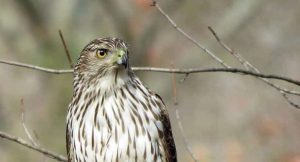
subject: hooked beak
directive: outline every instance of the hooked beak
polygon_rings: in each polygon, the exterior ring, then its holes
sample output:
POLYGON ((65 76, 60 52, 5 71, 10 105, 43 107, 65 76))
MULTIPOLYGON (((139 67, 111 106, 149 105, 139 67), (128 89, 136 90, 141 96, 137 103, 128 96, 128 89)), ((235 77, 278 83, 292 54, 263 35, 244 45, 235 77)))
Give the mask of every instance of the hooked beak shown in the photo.
POLYGON ((128 58, 127 53, 122 50, 120 52, 119 50, 117 57, 118 57, 117 60, 117 64, 119 65, 123 65, 126 69, 128 66, 128 58))

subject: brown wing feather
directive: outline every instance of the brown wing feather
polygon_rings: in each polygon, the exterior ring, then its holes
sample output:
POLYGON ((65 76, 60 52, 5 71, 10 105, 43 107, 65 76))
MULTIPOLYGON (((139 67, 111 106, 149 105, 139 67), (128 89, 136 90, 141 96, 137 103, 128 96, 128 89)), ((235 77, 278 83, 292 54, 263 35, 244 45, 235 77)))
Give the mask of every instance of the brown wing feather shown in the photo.
POLYGON ((162 104, 159 104, 160 108, 162 111, 161 116, 161 120, 163 124, 164 129, 163 136, 163 144, 165 149, 167 153, 166 157, 168 162, 177 162, 177 157, 176 148, 173 136, 170 122, 168 113, 165 107, 165 105, 162 99, 159 95, 156 94, 156 96, 162 104))
POLYGON ((66 136, 66 142, 67 156, 68 162, 72 162, 71 158, 70 149, 71 142, 69 136, 68 126, 67 125, 66 136))

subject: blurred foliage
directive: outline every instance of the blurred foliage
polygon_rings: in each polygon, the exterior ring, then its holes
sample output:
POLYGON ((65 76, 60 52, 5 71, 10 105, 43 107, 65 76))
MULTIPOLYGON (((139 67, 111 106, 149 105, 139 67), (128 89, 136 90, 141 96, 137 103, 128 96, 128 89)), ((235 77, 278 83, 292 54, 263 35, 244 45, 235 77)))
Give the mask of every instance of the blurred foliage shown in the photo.
MULTIPOLYGON (((69 67, 61 42, 58 35, 58 29, 62 30, 72 56, 75 61, 84 45, 94 38, 110 36, 122 38, 130 44, 131 53, 130 57, 132 66, 148 66, 171 67, 172 62, 177 68, 200 67, 214 67, 219 66, 174 30, 147 0, 99 0, 95 1, 65 0, 40 1, 36 0, 0 0, 0 59, 14 60, 57 69, 69 67)), ((279 93, 258 80, 249 77, 232 74, 193 74, 183 83, 178 83, 178 99, 185 131, 194 152, 202 162, 263 162, 267 161, 282 162, 300 162, 300 156, 300 122, 300 111, 293 108, 281 97, 279 93)), ((220 47, 206 28, 211 25, 229 45, 240 52, 248 60, 258 67, 262 72, 284 75, 300 80, 300 54, 300 38, 299 34, 300 1, 289 0, 285 1, 275 0, 271 2, 266 0, 255 0, 251 1, 243 0, 203 0, 199 1, 187 0, 168 0, 160 2, 165 11, 188 33, 208 47, 224 60, 234 66, 240 65, 220 47)), ((0 130, 27 139, 20 121, 20 100, 24 98, 26 113, 26 121, 29 128, 36 133, 38 141, 42 146, 65 155, 65 117, 68 104, 72 95, 72 75, 53 75, 25 69, 0 65, 0 130)), ((147 86, 162 95, 168 106, 176 139, 180 161, 192 161, 183 145, 174 114, 174 107, 172 101, 171 75, 146 72, 137 72, 147 86)), ((15 144, 0 139, 0 161, 55 161, 15 144)), ((183 76, 176 75, 176 81, 182 80, 183 76)), ((296 102, 300 103, 299 98, 294 98, 296 102)), ((288 85, 289 88, 297 88, 288 85)))

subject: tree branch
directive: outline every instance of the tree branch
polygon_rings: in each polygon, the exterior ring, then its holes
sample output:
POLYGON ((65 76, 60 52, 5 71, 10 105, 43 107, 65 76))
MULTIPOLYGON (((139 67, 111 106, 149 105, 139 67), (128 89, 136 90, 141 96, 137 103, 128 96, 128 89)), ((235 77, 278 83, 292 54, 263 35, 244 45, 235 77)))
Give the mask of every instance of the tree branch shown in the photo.
POLYGON ((26 125, 25 116, 25 112, 24 99, 21 99, 20 104, 21 120, 22 125, 25 132, 31 143, 35 146, 39 146, 39 145, 33 138, 29 131, 29 130, 26 125))
MULTIPOLYGON (((231 68, 230 66, 226 64, 223 60, 218 57, 204 46, 197 41, 191 36, 181 29, 160 6, 155 0, 151 0, 152 2, 152 6, 156 7, 156 8, 166 19, 172 26, 177 31, 191 42, 202 50, 216 61, 226 68, 231 68)), ((287 95, 288 94, 286 93, 300 96, 300 93, 295 91, 289 90, 285 88, 283 88, 277 85, 262 77, 256 76, 269 85, 279 91, 282 95, 288 102, 291 105, 296 108, 300 109, 300 105, 297 104, 292 101, 287 95)), ((223 43, 214 30, 210 27, 210 30, 221 45, 223 47, 234 56, 238 59, 241 64, 244 65, 250 72, 250 69, 254 71, 255 73, 260 74, 260 72, 253 66, 239 55, 232 50, 224 43, 223 43), (246 66, 247 62, 249 64, 246 66)))
MULTIPOLYGON (((185 146, 187 150, 191 157, 192 157, 193 161, 197 162, 199 161, 195 155, 192 150, 192 148, 189 143, 187 137, 185 135, 185 131, 184 131, 180 116, 179 108, 176 106, 178 106, 177 93, 177 88, 175 76, 175 73, 173 73, 172 76, 172 81, 173 97, 173 101, 175 109, 176 116, 176 120, 178 125, 179 130, 185 146)), ((174 64, 172 62, 172 68, 174 68, 174 64)))
MULTIPOLYGON (((242 66, 243 65, 248 71, 252 71, 256 73, 261 74, 259 70, 253 65, 248 61, 241 56, 240 54, 235 51, 222 41, 215 31, 214 31, 212 27, 208 27, 208 28, 211 32, 217 41, 220 45, 222 47, 230 54, 236 58, 242 66)), ((292 91, 278 85, 265 78, 258 77, 258 78, 267 84, 280 92, 284 99, 285 98, 289 104, 299 109, 300 107, 300 105, 297 104, 292 101, 287 95, 288 94, 298 95, 299 97, 299 92, 292 91)))
POLYGON ((7 140, 14 142, 21 145, 38 152, 44 154, 44 155, 49 157, 58 161, 67 162, 67 161, 66 157, 63 156, 55 153, 44 148, 33 145, 26 141, 22 139, 6 133, 1 131, 0 132, 0 137, 7 140))
POLYGON ((4 64, 11 65, 15 66, 20 67, 31 69, 44 72, 52 74, 60 74, 71 73, 74 71, 70 69, 62 70, 61 70, 46 68, 34 65, 28 64, 12 61, 0 60, 0 63, 4 64))
POLYGON ((71 56, 68 49, 65 41, 61 30, 59 30, 59 35, 61 39, 65 52, 66 55, 71 68, 73 68, 73 63, 71 57, 71 56))
MULTIPOLYGON (((284 81, 300 86, 300 81, 293 79, 277 75, 271 74, 263 74, 250 71, 242 69, 234 68, 209 68, 201 69, 197 68, 193 69, 174 69, 164 68, 146 67, 133 67, 132 69, 135 71, 149 71, 167 73, 188 74, 198 73, 211 72, 224 72, 237 73, 246 75, 250 75, 262 78, 266 78, 280 80, 284 81)), ((296 95, 300 95, 299 91, 298 94, 296 95)))
POLYGON ((191 147, 189 143, 185 134, 185 133, 181 120, 179 109, 177 106, 178 105, 173 106, 175 107, 176 119, 180 132, 181 135, 184 143, 187 150, 191 156, 193 160, 193 161, 198 162, 199 162, 199 160, 193 152, 191 147))
POLYGON ((218 57, 212 52, 205 47, 205 46, 201 44, 197 41, 191 36, 184 31, 179 27, 178 26, 169 16, 169 15, 165 13, 165 12, 155 0, 152 0, 152 6, 156 7, 157 9, 167 20, 175 29, 177 31, 187 39, 195 45, 206 53, 216 61, 220 63, 221 65, 225 67, 230 68, 230 66, 226 64, 223 60, 218 57))
MULTIPOLYGON (((262 78, 274 79, 284 81, 300 86, 300 81, 290 78, 282 76, 271 74, 265 74, 254 72, 247 70, 235 68, 207 68, 203 69, 197 68, 182 69, 174 68, 175 69, 168 68, 148 67, 132 67, 132 70, 137 71, 147 71, 151 72, 170 73, 185 74, 187 75, 196 73, 215 72, 226 72, 235 73, 254 76, 262 78)), ((34 65, 16 62, 12 61, 0 60, 0 63, 31 69, 48 73, 55 74, 62 74, 73 73, 73 69, 66 69, 62 70, 58 69, 52 69, 38 66, 34 65)), ((297 95, 300 95, 300 92, 293 92, 297 95)))

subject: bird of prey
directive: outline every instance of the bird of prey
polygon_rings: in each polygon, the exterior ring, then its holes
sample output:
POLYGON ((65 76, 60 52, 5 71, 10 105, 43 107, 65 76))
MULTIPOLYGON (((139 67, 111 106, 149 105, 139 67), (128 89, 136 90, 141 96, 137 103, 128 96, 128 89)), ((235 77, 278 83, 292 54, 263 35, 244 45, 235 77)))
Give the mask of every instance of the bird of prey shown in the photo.
POLYGON ((85 46, 81 53, 74 70, 73 93, 73 97, 68 109, 66 135, 68 159, 69 162, 152 162, 177 162, 176 150, 168 114, 161 97, 145 87, 132 70, 128 61, 129 52, 127 44, 122 39, 108 37, 95 39, 85 46))

